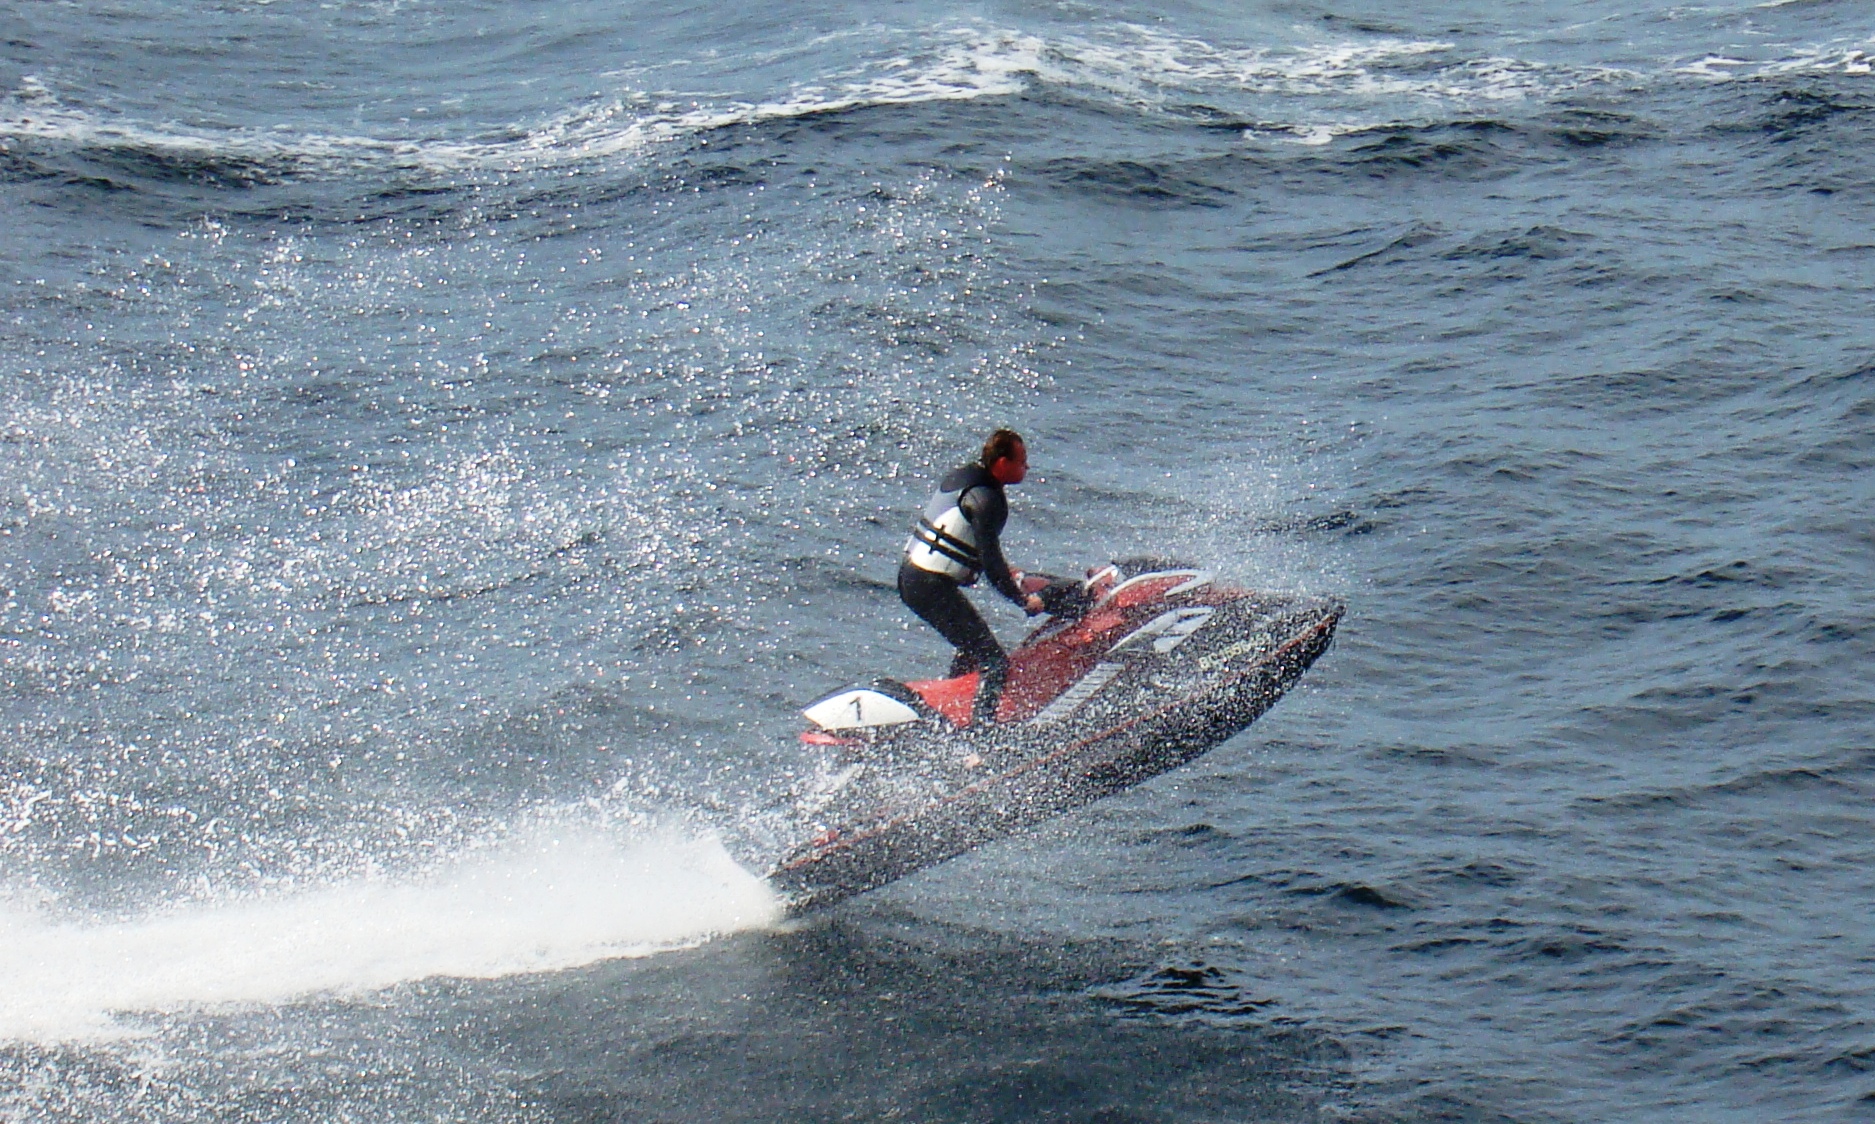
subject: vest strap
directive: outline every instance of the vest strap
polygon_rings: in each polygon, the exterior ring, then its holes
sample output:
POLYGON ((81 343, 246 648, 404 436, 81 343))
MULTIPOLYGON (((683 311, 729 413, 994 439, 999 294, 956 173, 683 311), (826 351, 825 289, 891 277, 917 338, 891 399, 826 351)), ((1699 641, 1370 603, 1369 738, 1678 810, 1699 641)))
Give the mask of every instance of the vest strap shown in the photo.
POLYGON ((924 518, 920 517, 913 531, 914 536, 927 547, 953 561, 974 571, 980 569, 980 560, 973 546, 950 535, 924 518))

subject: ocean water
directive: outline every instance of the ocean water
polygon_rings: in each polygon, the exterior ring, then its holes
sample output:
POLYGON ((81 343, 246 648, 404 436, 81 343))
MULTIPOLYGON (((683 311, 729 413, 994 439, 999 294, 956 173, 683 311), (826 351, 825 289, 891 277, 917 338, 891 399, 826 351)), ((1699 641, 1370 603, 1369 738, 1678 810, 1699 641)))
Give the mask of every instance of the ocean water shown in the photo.
POLYGON ((1483 4, 1467 0, 660 5, 468 0, 0 0, 0 1121, 1834 1121, 1875 1117, 1875 531, 1875 15, 1851 0, 1483 4), (1335 649, 1260 723, 1183 770, 810 919, 783 922, 758 867, 793 837, 785 794, 825 765, 794 740, 799 705, 852 680, 938 671, 947 655, 890 588, 903 530, 934 477, 1000 423, 1027 433, 1035 472, 1012 496, 1016 563, 1062 573, 1140 549, 1189 557, 1248 584, 1335 594, 1350 606, 1335 649))

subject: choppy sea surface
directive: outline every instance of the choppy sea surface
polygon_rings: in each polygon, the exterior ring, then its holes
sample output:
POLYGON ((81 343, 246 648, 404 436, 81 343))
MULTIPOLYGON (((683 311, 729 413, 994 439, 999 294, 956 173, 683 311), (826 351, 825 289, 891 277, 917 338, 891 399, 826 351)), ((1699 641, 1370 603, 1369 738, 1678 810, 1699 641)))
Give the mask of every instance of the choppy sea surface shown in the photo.
MULTIPOLYGON (((0 0, 0 1118, 9 1121, 1832 1121, 1875 1117, 1875 475, 1875 14, 1852 0, 1485 4, 1467 0, 664 5, 472 0, 0 0), (1335 649, 1256 727, 1179 772, 811 919, 786 923, 753 869, 793 837, 785 794, 826 766, 795 740, 797 707, 851 680, 937 672, 947 655, 891 591, 901 534, 933 479, 1000 423, 1026 432, 1036 471, 1012 496, 1016 563, 1066 573, 1129 551, 1181 555, 1255 585, 1335 594, 1350 606, 1335 649)), ((1004 605, 990 619, 1013 642, 1025 622, 1004 605)))

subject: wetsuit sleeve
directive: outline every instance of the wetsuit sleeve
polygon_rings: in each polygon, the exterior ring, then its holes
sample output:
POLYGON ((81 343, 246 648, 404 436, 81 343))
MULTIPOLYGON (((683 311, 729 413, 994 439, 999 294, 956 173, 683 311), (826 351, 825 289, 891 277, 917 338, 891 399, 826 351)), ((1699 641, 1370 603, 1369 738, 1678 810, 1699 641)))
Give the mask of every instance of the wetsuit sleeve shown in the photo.
POLYGON ((1000 489, 986 486, 978 486, 968 490, 959 500, 959 506, 971 523, 983 572, 996 589, 1015 604, 1025 607, 1026 597, 1016 583, 1000 545, 1000 535, 1008 516, 1007 502, 1000 489))

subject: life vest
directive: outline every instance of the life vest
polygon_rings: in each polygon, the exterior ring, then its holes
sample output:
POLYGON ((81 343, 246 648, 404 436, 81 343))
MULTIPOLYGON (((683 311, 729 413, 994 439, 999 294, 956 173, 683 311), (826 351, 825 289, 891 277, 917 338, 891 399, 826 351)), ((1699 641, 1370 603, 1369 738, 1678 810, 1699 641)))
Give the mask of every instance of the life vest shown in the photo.
POLYGON ((940 489, 931 497, 913 528, 905 548, 905 559, 916 568, 950 577, 961 585, 974 584, 981 570, 982 564, 975 531, 960 505, 963 495, 977 486, 996 486, 993 478, 979 466, 968 466, 948 476, 943 483, 958 485, 950 490, 940 489))

